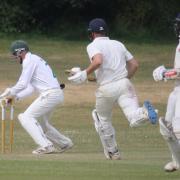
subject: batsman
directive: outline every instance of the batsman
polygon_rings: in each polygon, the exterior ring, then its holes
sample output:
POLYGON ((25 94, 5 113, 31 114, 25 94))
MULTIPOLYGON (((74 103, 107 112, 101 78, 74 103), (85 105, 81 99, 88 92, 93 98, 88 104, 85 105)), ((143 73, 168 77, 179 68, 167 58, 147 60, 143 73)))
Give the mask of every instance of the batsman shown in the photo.
POLYGON ((174 67, 171 69, 167 69, 162 65, 156 68, 153 72, 153 77, 155 81, 161 81, 174 80, 175 82, 175 86, 172 92, 170 93, 167 104, 167 108, 166 112, 165 117, 166 118, 162 117, 159 119, 160 128, 160 132, 167 143, 171 153, 172 157, 172 161, 168 163, 164 166, 165 171, 172 172, 176 170, 180 169, 180 12, 175 19, 174 24, 174 29, 179 42, 179 44, 177 45, 174 62, 174 67))
POLYGON ((117 103, 122 109, 125 115, 128 120, 131 127, 135 127, 148 122, 155 124, 157 119, 157 114, 155 110, 149 101, 145 101, 143 107, 140 107, 138 101, 136 93, 133 85, 130 80, 135 73, 138 67, 138 63, 132 55, 126 48, 122 43, 116 40, 111 40, 107 35, 107 24, 102 18, 96 18, 89 22, 89 28, 88 26, 89 37, 92 42, 87 46, 87 52, 90 60, 90 64, 85 70, 81 70, 76 68, 72 68, 72 71, 76 70, 71 77, 67 78, 73 83, 76 84, 80 84, 86 81, 89 74, 95 72, 96 77, 98 85, 98 88, 96 92, 96 103, 95 108, 92 112, 92 115, 97 133, 98 133, 104 150, 105 157, 108 159, 117 160, 121 159, 120 151, 117 145, 115 136, 115 132, 114 128, 112 124, 112 114, 113 106, 117 103))
POLYGON ((26 97, 30 95, 34 92, 37 92, 39 95, 34 101, 26 110, 25 112, 18 115, 18 119, 22 126, 32 138, 39 147, 31 152, 34 154, 46 154, 55 152, 57 150, 61 152, 65 151, 73 146, 71 139, 67 137, 62 134, 54 127, 49 123, 50 117, 55 108, 64 101, 63 86, 61 86, 48 63, 41 57, 31 53, 28 45, 25 41, 21 40, 17 40, 11 43, 10 50, 12 55, 16 61, 22 65, 22 71, 18 81, 14 86, 5 90, 0 96, 2 98, 6 98, 9 102, 13 100, 21 100, 26 97))

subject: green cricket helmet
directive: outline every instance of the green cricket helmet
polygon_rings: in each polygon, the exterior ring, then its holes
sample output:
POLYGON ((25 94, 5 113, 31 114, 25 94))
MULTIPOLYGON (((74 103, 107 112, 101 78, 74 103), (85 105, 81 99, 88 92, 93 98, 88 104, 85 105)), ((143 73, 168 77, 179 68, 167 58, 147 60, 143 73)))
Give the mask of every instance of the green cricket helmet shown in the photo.
POLYGON ((21 40, 17 40, 13 42, 12 42, 10 47, 10 51, 12 54, 13 55, 17 56, 17 54, 23 51, 29 52, 27 51, 29 51, 29 47, 27 43, 25 41, 21 40))

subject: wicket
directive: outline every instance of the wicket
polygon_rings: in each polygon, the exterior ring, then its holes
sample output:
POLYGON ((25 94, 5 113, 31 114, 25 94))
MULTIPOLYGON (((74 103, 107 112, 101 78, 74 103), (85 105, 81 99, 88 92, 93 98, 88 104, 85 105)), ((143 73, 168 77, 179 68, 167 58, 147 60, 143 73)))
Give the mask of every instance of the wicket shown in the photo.
POLYGON ((6 124, 5 122, 6 120, 6 110, 9 106, 10 108, 10 122, 9 129, 10 127, 9 136, 9 151, 12 152, 13 139, 14 133, 14 116, 13 118, 14 114, 14 106, 12 101, 11 103, 7 104, 7 100, 5 99, 0 99, 1 111, 2 114, 1 119, 2 120, 1 125, 1 152, 4 153, 5 153, 6 139, 6 126, 5 128, 6 124))

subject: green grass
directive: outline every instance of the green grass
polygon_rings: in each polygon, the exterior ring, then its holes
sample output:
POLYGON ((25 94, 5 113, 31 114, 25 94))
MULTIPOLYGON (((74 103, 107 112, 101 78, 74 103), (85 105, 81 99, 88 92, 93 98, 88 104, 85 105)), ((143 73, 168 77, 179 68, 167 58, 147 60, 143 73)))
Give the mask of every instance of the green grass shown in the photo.
MULTIPOLYGON (((67 82, 67 77, 63 70, 79 65, 84 68, 89 63, 86 51, 87 42, 63 41, 48 39, 37 39, 29 38, 28 41, 33 52, 40 54, 44 57, 53 68, 59 79, 66 83, 65 96, 65 101, 64 105, 56 110, 52 118, 52 124, 72 139, 74 143, 74 147, 66 153, 38 156, 34 156, 30 153, 36 146, 32 140, 16 120, 15 125, 15 135, 13 153, 9 154, 7 149, 7 154, 0 154, 0 180, 28 180, 32 179, 39 180, 94 180, 172 180, 179 179, 180 172, 168 173, 164 173, 163 168, 164 164, 170 160, 170 155, 167 147, 159 132, 158 124, 154 126, 148 125, 137 128, 130 128, 127 121, 119 108, 116 106, 113 112, 113 124, 116 130, 117 141, 122 155, 122 161, 111 161, 105 160, 99 138, 95 130, 91 116, 91 112, 94 107, 94 91, 96 87, 95 83, 89 83, 80 87, 74 87, 67 82)), ((173 63, 175 44, 137 44, 127 42, 126 44, 138 60, 141 67, 133 79, 141 105, 145 98, 149 98, 159 110, 159 115, 164 115, 166 107, 166 103, 168 95, 173 85, 173 82, 155 84, 152 78, 152 70, 157 66, 163 64, 168 65, 173 63)), ((0 91, 14 84, 19 76, 21 68, 20 65, 10 59, 8 52, 9 45, 12 39, 2 39, 0 50, 0 91)), ((35 97, 33 97, 17 103, 15 112, 16 116, 25 110, 35 97)))

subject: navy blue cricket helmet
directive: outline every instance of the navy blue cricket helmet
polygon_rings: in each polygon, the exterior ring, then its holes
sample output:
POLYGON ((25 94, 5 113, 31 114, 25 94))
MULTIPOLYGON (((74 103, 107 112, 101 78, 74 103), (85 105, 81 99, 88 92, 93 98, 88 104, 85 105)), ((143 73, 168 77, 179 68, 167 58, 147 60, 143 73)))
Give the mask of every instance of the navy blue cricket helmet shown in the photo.
POLYGON ((104 19, 100 18, 94 18, 96 19, 92 19, 89 23, 88 32, 105 33, 107 33, 107 25, 104 19))

